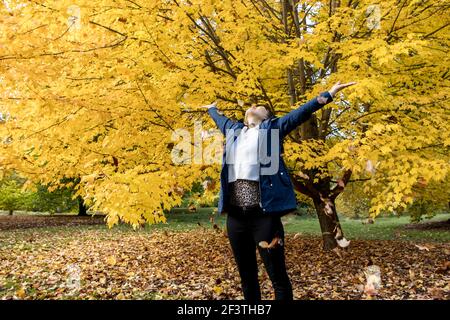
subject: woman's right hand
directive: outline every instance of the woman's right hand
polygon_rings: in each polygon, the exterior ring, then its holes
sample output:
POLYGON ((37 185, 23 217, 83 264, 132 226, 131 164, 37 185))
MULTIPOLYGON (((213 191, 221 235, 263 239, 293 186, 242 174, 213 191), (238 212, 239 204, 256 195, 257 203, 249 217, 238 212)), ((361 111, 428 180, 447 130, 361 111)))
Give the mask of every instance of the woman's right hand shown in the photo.
POLYGON ((337 92, 338 92, 345 88, 349 86, 351 86, 357 83, 355 81, 343 84, 339 81, 335 84, 334 84, 332 88, 328 91, 333 98, 336 96, 337 92))
POLYGON ((208 109, 209 109, 213 107, 217 107, 217 101, 216 101, 211 104, 202 106, 199 108, 208 109))

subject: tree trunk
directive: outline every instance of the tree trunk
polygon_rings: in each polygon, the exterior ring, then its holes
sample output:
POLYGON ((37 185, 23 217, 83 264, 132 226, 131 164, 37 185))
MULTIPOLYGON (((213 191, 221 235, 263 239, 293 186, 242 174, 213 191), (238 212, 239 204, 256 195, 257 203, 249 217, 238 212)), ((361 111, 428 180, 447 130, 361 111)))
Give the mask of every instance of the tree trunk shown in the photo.
POLYGON ((79 208, 78 216, 88 216, 87 212, 87 208, 85 204, 84 203, 83 199, 79 196, 78 198, 78 202, 79 208))
POLYGON ((318 217, 322 233, 323 241, 323 246, 324 250, 332 250, 339 246, 338 245, 336 239, 342 239, 344 235, 341 227, 339 221, 336 210, 335 203, 334 199, 327 198, 323 199, 314 199, 314 204, 318 217))
POLYGON ((13 211, 11 208, 9 211, 9 216, 12 216, 13 215, 13 211))
MULTIPOLYGON (((318 174, 318 170, 304 170, 301 176, 292 179, 296 190, 312 198, 315 206, 323 236, 323 244, 324 250, 334 250, 339 256, 339 247, 337 241, 343 237, 343 233, 340 225, 335 206, 335 200, 337 196, 344 188, 350 176, 351 172, 346 172, 341 182, 336 187, 332 188, 330 184, 331 178, 322 179, 318 182, 314 182, 313 178, 318 174)), ((300 4, 298 0, 280 0, 281 20, 284 32, 288 38, 295 37, 300 40, 307 31, 307 26, 306 22, 299 18, 300 13, 306 15, 307 7, 300 4), (293 30, 296 34, 291 34, 293 30)), ((316 75, 312 75, 310 65, 301 58, 296 66, 292 66, 287 71, 287 82, 290 104, 294 105, 298 102, 298 98, 306 93, 308 87, 308 83, 314 84, 318 82, 316 75)), ((324 142, 328 134, 331 113, 331 109, 326 109, 322 111, 321 127, 319 126, 316 114, 312 114, 308 120, 301 124, 300 130, 291 134, 297 142, 305 141, 310 139, 319 140, 324 142)), ((326 67, 321 70, 320 79, 325 78, 328 69, 333 73, 337 73, 337 55, 330 49, 324 58, 326 67)), ((341 3, 337 0, 330 1, 330 8, 329 15, 332 16, 341 3)), ((337 33, 334 34, 333 41, 337 41, 337 33)), ((326 164, 323 169, 327 170, 326 164)))

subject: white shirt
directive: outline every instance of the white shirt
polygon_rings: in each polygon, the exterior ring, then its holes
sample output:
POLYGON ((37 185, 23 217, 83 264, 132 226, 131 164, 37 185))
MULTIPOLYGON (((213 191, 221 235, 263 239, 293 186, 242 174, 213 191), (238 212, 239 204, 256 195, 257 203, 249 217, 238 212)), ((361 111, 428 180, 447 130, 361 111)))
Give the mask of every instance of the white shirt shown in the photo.
POLYGON ((250 128, 246 127, 243 128, 231 147, 228 163, 228 182, 233 182, 238 179, 242 179, 255 181, 259 181, 260 168, 258 156, 258 138, 259 126, 250 128))

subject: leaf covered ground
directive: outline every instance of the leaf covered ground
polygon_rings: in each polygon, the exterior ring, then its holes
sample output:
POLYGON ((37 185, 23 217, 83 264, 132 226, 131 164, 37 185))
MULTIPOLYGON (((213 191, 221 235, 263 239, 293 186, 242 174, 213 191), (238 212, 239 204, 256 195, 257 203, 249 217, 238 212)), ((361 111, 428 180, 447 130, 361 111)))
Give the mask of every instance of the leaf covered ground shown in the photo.
POLYGON ((29 215, 1 216, 0 214, 0 230, 8 230, 30 228, 42 227, 55 226, 76 226, 83 225, 104 224, 104 216, 82 216, 60 215, 54 215, 50 216, 46 215, 29 215))
MULTIPOLYGON (((0 231, 0 299, 241 299, 239 280, 228 241, 222 230, 202 226, 188 231, 156 230, 150 232, 146 230, 136 231, 126 228, 109 229, 98 226, 81 225, 7 230, 0 231)), ((322 251, 320 238, 287 233, 285 244, 288 268, 296 299, 450 299, 450 243, 420 243, 400 241, 353 240, 342 259, 322 251), (366 282, 364 268, 372 263, 381 268, 381 287, 375 297, 368 296, 364 289, 366 282)), ((272 299, 272 287, 260 259, 259 261, 262 291, 264 299, 272 299)))

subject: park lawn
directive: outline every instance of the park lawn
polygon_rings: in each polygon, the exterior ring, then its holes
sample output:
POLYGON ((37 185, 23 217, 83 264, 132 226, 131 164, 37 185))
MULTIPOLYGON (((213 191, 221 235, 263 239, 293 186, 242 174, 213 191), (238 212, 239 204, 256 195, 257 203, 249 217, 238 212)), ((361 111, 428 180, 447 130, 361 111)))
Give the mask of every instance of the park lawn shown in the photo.
MULTIPOLYGON (((346 238, 351 239, 378 240, 399 240, 430 241, 445 242, 450 241, 450 232, 447 230, 423 230, 405 229, 404 227, 411 224, 408 216, 393 217, 378 217, 373 224, 363 224, 363 219, 353 219, 344 217, 340 217, 340 219, 346 238)), ((210 218, 215 216, 215 221, 222 229, 225 224, 226 216, 221 216, 217 217, 212 214, 212 208, 201 208, 195 213, 191 213, 184 209, 174 209, 171 213, 167 215, 167 224, 160 224, 145 227, 148 230, 155 229, 186 230, 202 227, 211 228, 212 224, 210 218)), ((288 215, 282 218, 286 233, 298 233, 310 236, 320 236, 321 234, 319 223, 316 217, 312 216, 306 216, 288 215)), ((431 219, 424 220, 423 222, 442 221, 450 219, 450 214, 439 214, 431 219)), ((120 226, 126 229, 126 226, 120 226)))
MULTIPOLYGON (((450 242, 450 231, 447 229, 437 229, 417 230, 413 228, 404 228, 413 225, 408 216, 400 216, 382 217, 376 218, 374 224, 363 224, 364 219, 354 219, 341 216, 340 219, 346 239, 377 240, 404 240, 415 241, 450 242)), ((218 216, 213 213, 214 208, 199 208, 197 212, 190 212, 186 209, 182 208, 176 208, 166 215, 167 223, 163 224, 145 225, 145 227, 133 230, 131 226, 124 224, 112 227, 111 232, 150 232, 154 230, 183 231, 187 231, 195 229, 211 229, 215 222, 222 230, 226 223, 226 215, 218 216), (214 218, 214 223, 210 219, 214 218)), ((307 236, 320 236, 321 234, 319 223, 316 217, 312 216, 287 215, 282 218, 287 235, 297 233, 307 236)), ((444 221, 450 219, 450 213, 438 214, 434 217, 430 219, 425 219, 421 223, 444 221)), ((102 230, 108 231, 108 228, 102 224, 92 225, 79 226, 79 228, 102 230)), ((57 230, 58 226, 42 227, 48 231, 57 230)))
MULTIPOLYGON (((351 239, 380 240, 408 240, 415 241, 419 240, 428 241, 446 242, 450 241, 450 232, 447 230, 415 230, 403 228, 407 225, 411 225, 409 217, 404 216, 398 217, 387 217, 377 218, 374 224, 363 224, 362 220, 340 217, 344 232, 346 238, 351 239)), ((313 218, 305 218, 293 216, 286 219, 288 222, 285 226, 287 232, 299 233, 311 235, 321 235, 320 227, 317 219, 313 218)), ((423 222, 444 221, 450 219, 450 214, 441 214, 423 222)))

